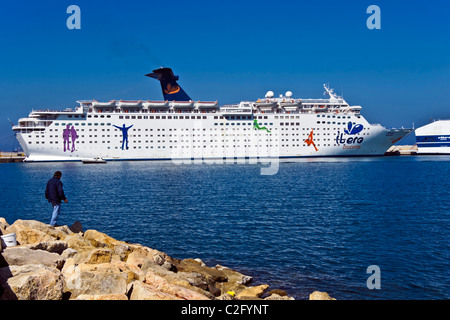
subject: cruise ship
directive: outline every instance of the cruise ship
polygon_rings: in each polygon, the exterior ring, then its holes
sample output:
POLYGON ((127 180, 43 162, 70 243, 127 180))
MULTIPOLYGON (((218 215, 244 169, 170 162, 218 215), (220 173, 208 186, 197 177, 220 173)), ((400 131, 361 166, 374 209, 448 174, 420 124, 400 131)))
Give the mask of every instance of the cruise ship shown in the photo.
POLYGON ((26 156, 25 161, 82 161, 87 159, 118 160, 168 160, 245 159, 356 156, 382 156, 389 147, 407 135, 412 129, 388 129, 378 124, 370 124, 361 114, 361 106, 349 104, 325 84, 326 99, 305 99, 293 98, 293 94, 289 91, 276 97, 272 91, 268 91, 264 98, 221 106, 217 101, 201 101, 191 99, 178 83, 179 77, 169 68, 162 67, 145 76, 159 80, 163 94, 164 100, 112 100, 108 101, 80 100, 76 107, 62 110, 33 110, 28 117, 19 119, 18 124, 12 127, 26 156))
POLYGON ((417 146, 417 154, 450 154, 450 120, 438 120, 431 123, 416 129, 415 131, 417 146))

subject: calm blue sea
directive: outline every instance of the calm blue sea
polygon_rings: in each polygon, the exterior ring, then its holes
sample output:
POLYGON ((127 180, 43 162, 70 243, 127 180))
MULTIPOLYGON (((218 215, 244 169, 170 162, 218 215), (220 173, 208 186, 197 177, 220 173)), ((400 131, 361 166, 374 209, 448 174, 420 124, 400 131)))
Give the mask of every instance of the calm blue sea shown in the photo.
POLYGON ((200 258, 209 266, 220 264, 253 276, 255 284, 268 283, 273 288, 282 288, 297 299, 306 299, 314 290, 325 291, 337 299, 450 299, 450 156, 413 156, 409 157, 389 157, 304 159, 280 164, 276 175, 260 175, 261 164, 175 164, 171 162, 110 162, 106 164, 89 165, 78 163, 1 164, 1 215, 10 223, 18 219, 31 219, 49 223, 51 207, 44 198, 45 184, 57 169, 63 172, 62 180, 69 203, 63 205, 59 223, 70 225, 78 219, 85 229, 96 229, 117 239, 142 244, 162 251, 176 258, 200 258), (379 266, 381 289, 368 289, 366 283, 369 276, 366 269, 373 264, 379 266))

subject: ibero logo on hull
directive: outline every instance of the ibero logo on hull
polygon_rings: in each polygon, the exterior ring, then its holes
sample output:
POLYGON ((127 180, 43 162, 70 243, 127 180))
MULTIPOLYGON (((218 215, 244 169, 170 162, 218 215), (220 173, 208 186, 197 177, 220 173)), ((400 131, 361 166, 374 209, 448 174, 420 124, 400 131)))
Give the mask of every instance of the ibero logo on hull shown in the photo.
POLYGON ((351 135, 355 135, 362 131, 364 127, 363 126, 362 124, 355 124, 354 126, 352 122, 348 122, 347 127, 348 128, 343 130, 345 131, 343 133, 337 132, 336 141, 336 143, 339 147, 339 145, 343 144, 343 149, 359 149, 361 148, 361 144, 364 140, 364 138, 362 137, 347 137, 343 135, 345 134, 351 136, 351 135))

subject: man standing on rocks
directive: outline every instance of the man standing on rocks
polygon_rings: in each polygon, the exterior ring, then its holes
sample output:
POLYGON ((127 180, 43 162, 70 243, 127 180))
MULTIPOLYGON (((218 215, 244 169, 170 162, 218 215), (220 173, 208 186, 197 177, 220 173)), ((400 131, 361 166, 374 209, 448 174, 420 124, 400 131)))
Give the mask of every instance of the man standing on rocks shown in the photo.
POLYGON ((45 193, 45 198, 53 205, 53 209, 52 215, 50 223, 51 226, 55 226, 57 220, 60 213, 61 203, 62 199, 65 203, 69 202, 65 196, 63 189, 63 185, 60 179, 63 174, 59 171, 54 172, 54 177, 47 182, 45 193))

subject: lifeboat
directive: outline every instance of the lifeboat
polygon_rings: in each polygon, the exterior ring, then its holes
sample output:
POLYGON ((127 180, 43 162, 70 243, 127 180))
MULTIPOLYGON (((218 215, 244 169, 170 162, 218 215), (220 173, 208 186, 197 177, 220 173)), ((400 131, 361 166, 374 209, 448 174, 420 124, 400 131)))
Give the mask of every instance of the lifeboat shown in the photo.
POLYGON ((171 106, 174 108, 192 108, 194 106, 194 102, 191 100, 189 101, 175 101, 171 102, 171 106))
POLYGON ((160 108, 167 107, 169 106, 169 102, 167 101, 147 101, 142 103, 143 107, 148 108, 160 108))
POLYGON ((116 105, 116 101, 115 100, 111 100, 108 102, 98 102, 97 100, 93 100, 92 102, 92 106, 95 107, 99 108, 100 107, 114 107, 116 105))
POLYGON ((317 112, 322 111, 326 111, 328 109, 328 105, 314 105, 313 108, 314 111, 317 112))
POLYGON ((283 99, 283 101, 279 102, 280 107, 292 107, 296 108, 300 106, 301 102, 299 98, 298 100, 292 99, 283 99))
POLYGON ((255 107, 260 108, 273 108, 277 106, 277 103, 268 99, 262 99, 264 100, 259 99, 254 103, 255 107))
POLYGON ((218 106, 218 101, 197 101, 195 104, 196 107, 201 108, 217 108, 218 106))
POLYGON ((121 101, 117 102, 117 106, 121 108, 132 107, 142 107, 142 102, 141 100, 137 101, 129 101, 119 100, 121 101))

